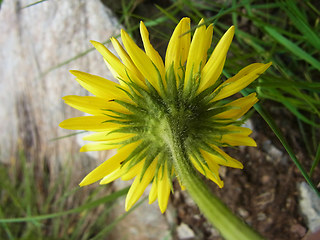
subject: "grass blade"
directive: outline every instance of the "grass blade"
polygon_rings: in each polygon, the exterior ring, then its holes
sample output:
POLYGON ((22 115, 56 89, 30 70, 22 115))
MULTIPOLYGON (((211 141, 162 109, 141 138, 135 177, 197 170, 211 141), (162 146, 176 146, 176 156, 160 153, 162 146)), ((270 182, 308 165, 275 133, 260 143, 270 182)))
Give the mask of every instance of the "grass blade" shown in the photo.
MULTIPOLYGON (((22 9, 30 7, 38 4, 49 0, 39 0, 41 1, 37 1, 33 3, 27 5, 23 7, 22 8, 22 9)), ((0 5, 2 2, 3 1, 0 1, 0 5)))
POLYGON ((309 54, 303 50, 298 46, 294 43, 282 35, 276 30, 275 29, 268 26, 265 26, 264 28, 267 33, 271 36, 278 42, 286 48, 295 55, 309 63, 315 68, 320 71, 320 62, 314 58, 309 54))
POLYGON ((309 173, 309 176, 312 177, 312 175, 316 166, 319 164, 320 158, 320 144, 318 144, 316 155, 314 160, 312 164, 312 166, 309 173))
POLYGON ((111 223, 106 226, 105 229, 98 234, 94 237, 89 240, 97 240, 105 238, 108 233, 122 220, 137 208, 148 198, 146 197, 145 197, 136 204, 128 211, 119 216, 111 223))
POLYGON ((101 204, 111 202, 124 195, 128 192, 129 188, 130 187, 128 187, 121 190, 99 199, 89 203, 87 203, 79 207, 66 211, 59 212, 55 213, 37 216, 33 216, 27 217, 16 218, 0 219, 0 223, 9 223, 26 222, 43 220, 62 216, 74 213, 76 213, 92 208, 96 207, 101 204))
POLYGON ((294 1, 288 0, 286 2, 282 4, 282 9, 286 12, 293 24, 302 34, 305 38, 307 42, 308 42, 315 48, 319 50, 320 50, 320 43, 319 45, 320 40, 319 36, 315 33, 309 25, 303 14, 301 12, 294 1))

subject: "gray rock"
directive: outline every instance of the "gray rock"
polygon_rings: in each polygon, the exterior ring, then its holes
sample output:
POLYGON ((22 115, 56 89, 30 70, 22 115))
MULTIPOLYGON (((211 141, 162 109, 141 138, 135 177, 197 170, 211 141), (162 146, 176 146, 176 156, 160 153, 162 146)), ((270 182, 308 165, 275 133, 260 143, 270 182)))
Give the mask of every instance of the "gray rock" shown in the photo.
POLYGON ((254 134, 254 129, 255 131, 253 123, 251 119, 248 119, 240 126, 245 127, 251 129, 253 132, 254 134))
POLYGON ((270 162, 279 163, 283 165, 287 165, 288 163, 288 156, 286 155, 280 150, 274 146, 270 140, 265 140, 267 141, 264 141, 262 146, 263 150, 267 153, 266 160, 270 162))
POLYGON ((195 235, 192 229, 186 224, 185 223, 181 223, 177 228, 176 230, 177 230, 178 239, 181 240, 191 240, 195 239, 195 235))
MULTIPOLYGON (((71 0, 67 1, 59 0, 46 1, 27 8, 22 8, 35 1, 17 0, 11 0, 2 2, 0 17, 1 46, 0 55, 0 70, 1 74, 0 83, 0 132, 7 134, 0 139, 0 160, 9 162, 10 158, 14 157, 18 149, 23 149, 28 158, 43 164, 43 159, 46 159, 53 176, 58 169, 61 162, 72 159, 75 155, 80 156, 86 156, 78 153, 80 147, 76 142, 76 137, 70 137, 57 141, 51 141, 52 139, 69 134, 74 133, 74 131, 63 130, 57 126, 64 119, 81 115, 83 114, 64 104, 61 97, 72 94, 77 95, 84 95, 88 93, 78 85, 74 77, 69 73, 69 69, 76 69, 105 77, 111 79, 112 75, 107 69, 100 54, 94 50, 84 57, 80 57, 64 65, 54 68, 56 66, 86 51, 92 47, 89 40, 104 41, 120 32, 119 24, 109 10, 105 8, 99 0, 71 0)), ((81 166, 81 161, 77 161, 77 166, 81 166)))
MULTIPOLYGON (((159 209, 157 201, 150 205, 148 203, 148 199, 143 202, 143 203, 120 222, 116 225, 114 230, 111 235, 111 239, 146 240, 168 240, 172 239, 170 229, 165 216, 159 209)), ((121 215, 125 213, 124 207, 125 203, 125 199, 124 198, 116 202, 117 204, 114 209, 113 216, 116 217, 121 215)), ((113 186, 117 189, 121 189, 131 184, 131 181, 126 181, 116 180, 113 186)), ((138 202, 145 197, 147 197, 149 192, 151 188, 150 184, 145 191, 141 198, 138 202)))
POLYGON ((310 187, 306 182, 302 182, 298 184, 299 196, 300 194, 299 205, 300 209, 303 215, 308 227, 311 231, 311 232, 315 232, 320 229, 320 199, 316 194, 310 187))

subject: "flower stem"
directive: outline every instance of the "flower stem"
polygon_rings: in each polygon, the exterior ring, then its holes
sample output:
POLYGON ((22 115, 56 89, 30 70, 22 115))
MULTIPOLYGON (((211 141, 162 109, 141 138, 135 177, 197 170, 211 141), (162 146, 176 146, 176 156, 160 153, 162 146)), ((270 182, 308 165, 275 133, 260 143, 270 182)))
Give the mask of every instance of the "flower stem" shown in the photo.
POLYGON ((264 239, 239 218, 232 213, 208 188, 206 184, 202 181, 197 173, 194 169, 186 155, 181 141, 178 135, 173 132, 168 122, 166 133, 164 139, 172 155, 172 158, 176 173, 187 190, 202 212, 213 225, 218 230, 225 239, 232 240, 239 240, 264 239))

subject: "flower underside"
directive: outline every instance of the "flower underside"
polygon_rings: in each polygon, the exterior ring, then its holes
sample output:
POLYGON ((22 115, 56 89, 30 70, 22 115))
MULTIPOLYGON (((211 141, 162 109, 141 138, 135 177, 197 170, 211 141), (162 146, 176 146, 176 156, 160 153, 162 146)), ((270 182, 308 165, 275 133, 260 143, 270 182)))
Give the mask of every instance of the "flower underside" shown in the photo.
MULTIPOLYGON (((108 67, 121 84, 117 84, 100 77, 78 71, 71 71, 76 77, 78 82, 95 96, 64 96, 65 102, 71 106, 92 115, 68 119, 62 122, 59 126, 69 129, 80 129, 97 132, 83 138, 93 142, 83 146, 81 151, 97 151, 111 149, 118 149, 117 154, 107 160, 86 176, 80 184, 82 186, 101 180, 100 184, 107 184, 118 178, 124 180, 135 179, 128 193, 126 201, 126 209, 130 208, 140 197, 149 183, 153 182, 149 195, 149 204, 158 199, 161 212, 165 211, 172 186, 172 178, 177 175, 173 158, 172 140, 181 149, 187 161, 202 174, 216 183, 219 187, 223 187, 223 182, 220 178, 218 170, 220 165, 236 168, 243 168, 242 164, 222 151, 220 147, 245 145, 246 146, 256 146, 255 141, 249 137, 251 130, 241 126, 241 118, 258 100, 255 93, 233 101, 225 101, 224 99, 236 93, 248 85, 267 69, 271 64, 254 63, 243 69, 233 77, 223 82, 219 79, 234 32, 233 26, 228 30, 216 46, 211 56, 207 59, 207 52, 211 45, 212 33, 212 25, 205 27, 203 20, 199 23, 191 42, 189 18, 183 18, 176 28, 169 43, 164 63, 150 43, 147 29, 142 22, 140 28, 145 51, 141 51, 125 31, 120 32, 125 50, 116 39, 112 38, 112 43, 120 58, 119 59, 100 43, 92 41, 97 50, 102 54, 108 67)), ((183 188, 183 184, 179 175, 177 177, 183 188)))

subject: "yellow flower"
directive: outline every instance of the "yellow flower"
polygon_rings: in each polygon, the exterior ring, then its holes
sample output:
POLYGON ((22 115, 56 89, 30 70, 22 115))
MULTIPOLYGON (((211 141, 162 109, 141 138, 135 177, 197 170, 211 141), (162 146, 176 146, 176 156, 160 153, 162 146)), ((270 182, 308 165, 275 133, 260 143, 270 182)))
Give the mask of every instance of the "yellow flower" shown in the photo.
MULTIPOLYGON (((140 49, 125 31, 121 30, 121 37, 124 47, 114 38, 110 38, 119 59, 100 43, 92 41, 93 45, 102 55, 108 67, 120 84, 115 83, 101 77, 78 71, 71 71, 80 85, 96 96, 67 96, 63 98, 68 105, 92 115, 68 119, 59 124, 62 128, 76 130, 84 130, 96 132, 83 138, 92 142, 82 146, 81 151, 98 151, 112 149, 117 149, 117 154, 107 160, 87 175, 79 185, 84 186, 100 180, 100 184, 107 184, 119 178, 126 181, 135 178, 126 198, 126 209, 131 208, 142 195, 148 184, 153 182, 149 195, 149 204, 158 199, 161 212, 166 210, 172 185, 172 180, 177 174, 173 159, 174 146, 178 146, 184 157, 196 169, 219 186, 223 188, 223 182, 220 178, 218 170, 220 165, 236 168, 243 168, 242 164, 222 151, 220 147, 245 145, 246 146, 256 146, 255 141, 249 137, 251 130, 240 126, 242 122, 239 120, 258 100, 255 93, 230 102, 219 101, 236 93, 247 86, 268 68, 271 64, 254 63, 242 69, 238 74, 223 82, 220 77, 234 33, 234 26, 230 27, 220 40, 209 59, 207 53, 211 45, 213 25, 206 27, 202 19, 191 40, 190 18, 183 18, 176 27, 168 44, 164 63, 158 53, 149 42, 149 34, 143 22, 139 25, 144 48, 140 49)), ((182 186, 181 176, 176 176, 182 186)))

